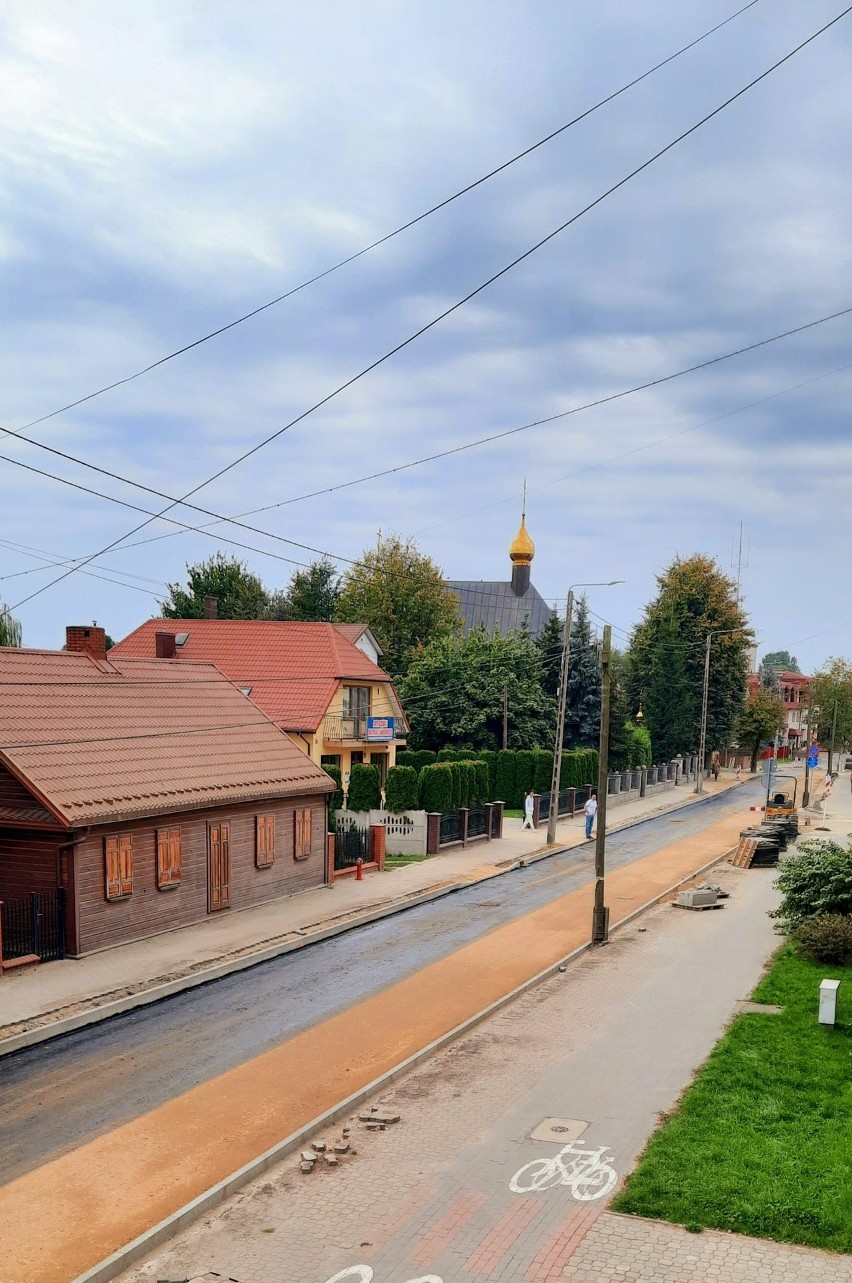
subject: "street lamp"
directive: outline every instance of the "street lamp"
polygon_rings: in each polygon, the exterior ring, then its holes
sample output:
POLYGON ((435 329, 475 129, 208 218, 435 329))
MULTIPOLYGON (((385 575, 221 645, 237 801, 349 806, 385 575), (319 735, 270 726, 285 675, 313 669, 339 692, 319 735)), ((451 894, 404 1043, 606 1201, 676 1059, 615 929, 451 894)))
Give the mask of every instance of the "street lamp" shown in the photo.
POLYGON ((626 581, 604 581, 600 582, 572 584, 568 590, 563 638, 556 732, 553 760, 553 766, 547 836, 548 845, 555 844, 558 813, 558 799, 566 712, 569 669, 570 641, 575 588, 583 588, 603 586, 615 586, 626 581))
POLYGON ((712 630, 706 634, 706 643, 700 738, 698 772, 698 776, 695 791, 697 795, 703 795, 704 769, 704 763, 706 748, 706 738, 709 690, 711 640, 713 636, 730 635, 737 632, 749 630, 744 626, 726 630, 712 630))

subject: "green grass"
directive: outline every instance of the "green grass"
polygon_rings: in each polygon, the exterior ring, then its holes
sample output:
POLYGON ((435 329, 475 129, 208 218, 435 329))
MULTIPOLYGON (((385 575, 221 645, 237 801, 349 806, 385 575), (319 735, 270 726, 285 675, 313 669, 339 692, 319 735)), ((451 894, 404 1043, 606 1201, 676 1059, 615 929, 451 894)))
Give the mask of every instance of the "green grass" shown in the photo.
POLYGON ((410 864, 422 862, 430 857, 426 855, 416 854, 404 854, 400 855, 386 855, 385 860, 385 866, 386 870, 390 870, 404 867, 410 864))
POLYGON ((798 957, 788 944, 755 992, 753 1000, 783 1006, 783 1015, 742 1014, 717 1046, 675 1111, 652 1138, 633 1176, 613 1204, 616 1211, 675 1222, 694 1230, 704 1227, 852 1253, 852 968, 819 967, 798 957), (837 1028, 821 1028, 817 1022, 818 984, 826 977, 842 978, 837 1028))
POLYGON ((524 814, 523 810, 519 809, 504 809, 504 818, 523 818, 524 814))

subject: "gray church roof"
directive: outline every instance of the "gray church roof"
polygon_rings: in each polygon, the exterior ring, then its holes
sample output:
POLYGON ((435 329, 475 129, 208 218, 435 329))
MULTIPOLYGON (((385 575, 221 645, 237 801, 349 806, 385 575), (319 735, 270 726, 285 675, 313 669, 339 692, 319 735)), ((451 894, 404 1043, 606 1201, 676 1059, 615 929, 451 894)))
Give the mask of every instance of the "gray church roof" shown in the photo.
POLYGON ((465 634, 479 624, 483 624, 490 634, 496 627, 501 636, 512 630, 520 630, 526 620, 530 636, 535 639, 540 635, 552 613, 551 608, 531 584, 521 596, 516 595, 510 581, 448 581, 448 587, 459 596, 465 634))

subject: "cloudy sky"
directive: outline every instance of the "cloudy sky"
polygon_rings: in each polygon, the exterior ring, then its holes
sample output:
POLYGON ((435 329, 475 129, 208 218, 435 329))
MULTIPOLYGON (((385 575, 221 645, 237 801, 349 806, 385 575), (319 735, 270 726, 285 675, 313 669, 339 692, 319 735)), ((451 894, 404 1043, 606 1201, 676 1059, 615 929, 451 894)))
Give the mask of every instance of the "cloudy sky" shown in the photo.
MULTIPOLYGON (((848 566, 852 316, 664 385, 449 458, 313 499, 299 496, 579 406, 852 306, 850 15, 719 116, 441 324, 195 497, 194 502, 224 516, 282 504, 244 520, 279 539, 219 524, 199 535, 157 521, 98 560, 20 606, 25 645, 61 645, 65 623, 99 621, 118 639, 156 610, 167 583, 219 547, 242 555, 271 588, 282 586, 307 554, 284 538, 355 559, 380 529, 414 535, 452 578, 506 578, 525 476, 538 590, 556 601, 572 582, 620 578, 625 586, 590 593, 591 606, 624 636, 655 589, 654 575, 677 554, 710 553, 728 570, 740 521, 751 549, 743 577, 746 602, 763 648, 791 648, 806 668, 852 648, 848 566)), ((504 0, 161 2, 6 0, 0 12, 0 424, 14 430, 146 365, 320 272, 479 177, 735 11, 737 0, 508 3, 504 0)), ((441 212, 315 285, 141 378, 27 430, 27 436, 128 478, 122 483, 5 436, 0 453, 153 512, 165 504, 129 483, 180 496, 307 409, 541 239, 837 13, 843 0, 760 0, 736 20, 611 104, 441 212)), ((129 533, 146 516, 0 461, 0 598, 14 605, 55 579, 60 558, 83 558, 129 533)), ((171 515, 193 527, 211 519, 183 507, 171 515)))

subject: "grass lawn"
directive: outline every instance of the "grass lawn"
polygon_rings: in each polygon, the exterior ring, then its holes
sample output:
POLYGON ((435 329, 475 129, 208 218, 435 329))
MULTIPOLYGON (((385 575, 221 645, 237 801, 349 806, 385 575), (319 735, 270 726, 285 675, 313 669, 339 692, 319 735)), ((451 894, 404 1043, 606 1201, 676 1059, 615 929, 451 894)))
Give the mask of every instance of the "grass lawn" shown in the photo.
POLYGON ((614 1204, 614 1210, 678 1223, 692 1229, 708 1227, 843 1252, 852 1252, 852 968, 821 967, 798 958, 788 944, 754 994, 754 1001, 783 1005, 783 1015, 741 1014, 715 1049, 677 1109, 651 1139, 637 1169, 614 1204), (818 985, 821 978, 842 978, 837 1028, 828 1030, 817 1025, 818 985))
POLYGON ((520 809, 504 809, 504 818, 523 818, 524 812, 520 809))
POLYGON ((400 868, 413 863, 419 863, 429 858, 427 855, 413 854, 405 854, 403 855, 386 855, 385 860, 385 866, 386 870, 400 868))

